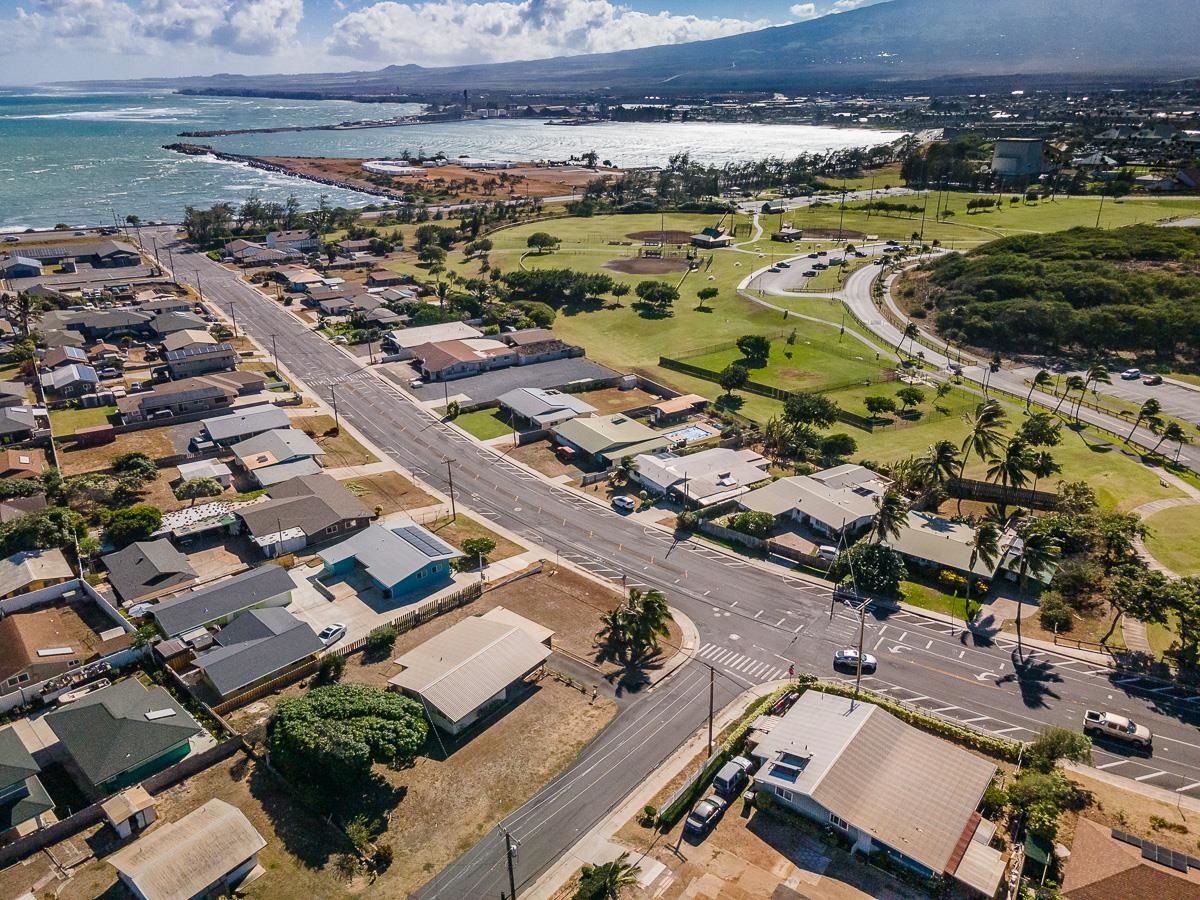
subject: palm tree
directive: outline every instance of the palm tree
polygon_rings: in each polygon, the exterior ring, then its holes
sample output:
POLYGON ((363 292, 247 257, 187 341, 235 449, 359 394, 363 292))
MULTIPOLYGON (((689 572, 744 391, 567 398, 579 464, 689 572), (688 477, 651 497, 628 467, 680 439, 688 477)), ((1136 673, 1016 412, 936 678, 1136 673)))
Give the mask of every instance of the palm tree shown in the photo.
POLYGON ((1036 529, 1031 523, 1019 533, 1021 545, 1017 559, 1019 583, 1017 621, 1018 655, 1023 654, 1021 623, 1021 616, 1023 608, 1023 598, 1027 589, 1028 578, 1031 573, 1036 574, 1044 572, 1059 555, 1059 548, 1048 534, 1036 529))
POLYGON ((965 604, 964 621, 969 621, 970 617, 969 609, 975 576, 975 567, 980 560, 990 571, 994 572, 999 558, 999 538, 1002 530, 996 523, 984 520, 976 526, 971 547, 970 563, 967 578, 967 595, 965 604))
POLYGON ((1064 401, 1068 398, 1071 393, 1075 391, 1082 391, 1086 390, 1086 383, 1082 377, 1077 375, 1070 375, 1065 381, 1064 392, 1059 399, 1058 403, 1054 409, 1054 413, 1057 414, 1064 401))
POLYGON ((622 457, 616 469, 616 474, 620 483, 628 483, 637 472, 639 467, 635 458, 630 455, 622 457))
POLYGON ((1036 492, 1038 481, 1042 478, 1048 477, 1062 471, 1061 465, 1056 462, 1050 451, 1042 450, 1033 454, 1030 460, 1029 471, 1034 477, 1032 488, 1036 492))
POLYGON ((632 640, 632 629, 630 619, 624 606, 606 612, 602 613, 600 617, 602 627, 596 635, 596 640, 604 646, 607 653, 615 659, 626 659, 632 640))
POLYGON ((1026 399, 1025 408, 1028 410, 1030 406, 1032 394, 1034 390, 1048 385, 1054 380, 1047 370, 1039 370, 1032 380, 1030 388, 1026 399))
POLYGON ((902 336, 896 347, 896 354, 900 355, 900 349, 906 340, 915 341, 919 333, 919 329, 915 323, 909 322, 905 327, 902 333, 902 336))
MULTIPOLYGON (((1002 439, 1003 426, 1006 420, 1006 413, 996 400, 989 400, 977 405, 973 414, 966 420, 969 427, 969 431, 961 446, 962 455, 959 468, 959 478, 962 479, 969 456, 973 452, 981 458, 986 458, 992 455, 1002 439)), ((958 510, 961 514, 961 496, 958 502, 958 510)))
POLYGON ((1076 401, 1075 416, 1074 416, 1078 424, 1080 408, 1086 392, 1092 385, 1097 385, 1100 383, 1111 384, 1111 379, 1107 369, 1103 364, 1095 363, 1090 366, 1085 374, 1084 381, 1084 387, 1076 401))
POLYGON ((1181 445, 1186 444, 1191 442, 1191 438, 1185 433, 1181 425, 1175 421, 1168 421, 1159 434, 1159 439, 1150 453, 1153 455, 1158 453, 1159 448, 1164 441, 1169 440, 1176 442, 1181 445))
POLYGON ((1152 397, 1143 402, 1129 434, 1126 438, 1127 442, 1131 440, 1133 436, 1143 419, 1151 420, 1155 420, 1161 412, 1161 404, 1157 399, 1152 397))
POLYGON ((622 892, 627 888, 637 884, 641 868, 629 862, 630 852, 624 851, 614 860, 601 865, 583 865, 581 872, 580 892, 598 900, 618 900, 622 892))
POLYGON ((630 590, 628 609, 632 620, 631 636, 632 640, 631 652, 634 659, 639 660, 659 651, 659 637, 666 638, 669 634, 669 623, 673 618, 662 592, 655 590, 641 591, 635 588, 630 590))
POLYGON ((928 446, 927 454, 916 462, 917 475, 928 489, 943 488, 958 469, 959 451, 951 440, 942 440, 928 446))
POLYGON ((1027 444, 1021 438, 1015 437, 1008 441, 1003 456, 993 457, 987 471, 988 480, 995 481, 1006 487, 1021 488, 1028 484, 1028 471, 1031 467, 1031 455, 1027 444))
POLYGON ((882 542, 890 538, 897 538, 907 520, 908 506, 901 494, 893 488, 888 490, 883 496, 876 498, 877 511, 872 520, 872 534, 875 541, 882 542))

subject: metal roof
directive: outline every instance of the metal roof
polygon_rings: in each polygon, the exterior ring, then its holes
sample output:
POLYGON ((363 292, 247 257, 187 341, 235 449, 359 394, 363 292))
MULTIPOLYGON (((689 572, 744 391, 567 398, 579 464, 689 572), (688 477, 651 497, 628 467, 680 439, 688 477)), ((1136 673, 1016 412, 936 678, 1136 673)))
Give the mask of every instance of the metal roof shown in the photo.
POLYGON ((459 722, 502 690, 541 665, 551 655, 551 649, 531 636, 528 630, 518 625, 471 616, 457 623, 396 660, 405 669, 390 680, 389 684, 419 696, 435 708, 451 722, 459 722))
POLYGON ((301 621, 283 608, 270 607, 248 611, 240 615, 216 634, 218 647, 195 656, 195 665, 203 670, 219 693, 223 697, 277 672, 320 651, 324 646, 309 624, 301 621))
POLYGON ((222 800, 213 798, 178 821, 164 823, 111 855, 108 860, 121 875, 135 886, 139 894, 147 900, 185 900, 206 894, 212 887, 266 846, 266 842, 241 811, 222 800))
POLYGON ((875 499, 879 495, 868 487, 831 487, 810 475, 785 477, 739 498, 739 503, 747 509, 779 515, 795 510, 833 530, 840 530, 843 524, 848 526, 874 515, 878 508, 875 499))
POLYGON ((754 783, 808 796, 820 806, 901 853, 939 873, 947 871, 961 839, 997 767, 967 751, 910 726, 873 704, 808 690, 753 751, 763 761, 754 783))
POLYGON ((269 404, 251 408, 246 411, 203 420, 203 424, 210 437, 214 440, 227 440, 246 437, 274 429, 290 427, 290 420, 285 411, 269 404))
POLYGON ((520 387, 503 394, 497 398, 498 402, 520 415, 543 425, 553 425, 571 418, 593 414, 598 410, 578 396, 551 389, 532 387, 520 387))
MULTIPOLYGON (((887 541, 890 547, 907 556, 964 572, 971 570, 971 557, 975 534, 971 526, 946 519, 929 513, 909 512, 898 536, 887 541)), ((993 578, 1016 536, 1011 529, 1000 536, 1000 553, 992 566, 978 557, 975 562, 974 574, 986 578, 993 578)))
POLYGON ((669 439, 623 413, 611 415, 572 419, 554 427, 554 433, 590 454, 614 455, 627 454, 634 455, 668 447, 669 439))
POLYGON ((253 469, 253 475, 260 486, 266 488, 297 478, 318 474, 322 473, 322 468, 316 460, 310 457, 304 457, 286 462, 262 466, 253 469))
POLYGON ((366 529, 323 551, 319 555, 325 565, 330 566, 352 557, 380 584, 389 587, 399 584, 432 562, 460 557, 462 553, 416 523, 410 520, 392 527, 377 525, 366 529))
POLYGON ((296 459, 323 455, 324 451, 309 435, 302 431, 288 427, 264 432, 231 445, 230 449, 248 468, 253 469, 260 466, 286 462, 296 459), (256 457, 267 457, 261 462, 256 462, 256 457))
POLYGON ((156 604, 151 612, 161 631, 170 638, 265 602, 292 590, 295 586, 287 570, 272 564, 266 564, 211 585, 156 604))

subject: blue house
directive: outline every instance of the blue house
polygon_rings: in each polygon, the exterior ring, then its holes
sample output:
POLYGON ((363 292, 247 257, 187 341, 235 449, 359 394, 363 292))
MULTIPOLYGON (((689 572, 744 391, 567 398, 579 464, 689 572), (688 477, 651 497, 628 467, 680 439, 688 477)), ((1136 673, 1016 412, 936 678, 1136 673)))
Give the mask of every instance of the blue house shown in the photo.
POLYGON ((391 527, 373 526, 319 553, 324 565, 321 578, 345 577, 360 567, 386 598, 395 598, 412 593, 427 594, 452 582, 450 560, 463 555, 459 551, 411 520, 406 520, 402 524, 391 527))
POLYGON ((9 278, 17 278, 40 277, 43 273, 42 265, 38 260, 23 256, 15 256, 0 261, 0 275, 9 278))

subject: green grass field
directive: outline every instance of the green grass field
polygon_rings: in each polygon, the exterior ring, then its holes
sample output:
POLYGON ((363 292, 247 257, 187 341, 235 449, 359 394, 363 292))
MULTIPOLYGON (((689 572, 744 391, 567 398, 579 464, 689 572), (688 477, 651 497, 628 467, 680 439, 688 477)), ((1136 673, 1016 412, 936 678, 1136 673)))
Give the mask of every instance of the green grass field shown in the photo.
POLYGON ((464 413, 453 419, 453 423, 478 439, 486 441, 504 435, 511 434, 513 428, 503 417, 498 409, 484 409, 472 412, 464 413))
POLYGON ((764 366, 763 361, 744 359, 742 353, 734 347, 696 356, 690 356, 684 360, 689 364, 719 372, 727 366, 736 363, 748 367, 752 380, 789 390, 818 390, 831 386, 841 386, 851 382, 879 381, 881 366, 860 346, 856 348, 828 341, 830 334, 812 335, 812 329, 821 327, 807 322, 802 335, 798 324, 796 341, 789 345, 785 339, 773 339, 769 358, 764 366))
MULTIPOLYGON (((965 599, 951 595, 932 585, 904 580, 901 584, 901 592, 904 601, 924 609, 950 616, 961 622, 964 616, 965 599)), ((969 610, 971 617, 980 609, 980 604, 972 599, 969 610)))
POLYGON ((1172 508, 1160 511, 1145 521, 1150 533, 1146 540, 1146 547, 1158 561, 1180 575, 1185 576, 1200 574, 1200 507, 1192 505, 1172 508))
POLYGON ((57 436, 66 436, 82 428, 108 424, 110 416, 117 411, 117 406, 102 406, 98 407, 60 410, 50 412, 49 416, 53 433, 57 436))

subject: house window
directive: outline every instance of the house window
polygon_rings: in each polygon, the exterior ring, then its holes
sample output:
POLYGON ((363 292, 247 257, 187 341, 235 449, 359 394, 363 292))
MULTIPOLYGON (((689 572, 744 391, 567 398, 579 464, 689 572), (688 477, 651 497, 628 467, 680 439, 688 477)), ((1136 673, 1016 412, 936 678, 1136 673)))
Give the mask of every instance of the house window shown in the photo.
POLYGON ((335 524, 328 527, 325 531, 330 534, 335 533, 339 530, 340 526, 339 524, 335 524))
POLYGON ((842 830, 847 830, 851 827, 849 823, 835 814, 830 813, 829 817, 831 824, 842 830))
POLYGON ((775 793, 782 799, 789 802, 794 801, 794 794, 792 791, 776 786, 774 787, 775 793))
POLYGON ((15 676, 9 678, 6 683, 9 686, 16 686, 18 682, 18 678, 15 676))
POLYGON ((71 668, 77 667, 80 665, 80 661, 77 659, 73 659, 68 662, 68 667, 71 668))

